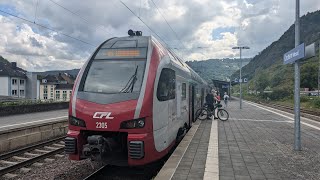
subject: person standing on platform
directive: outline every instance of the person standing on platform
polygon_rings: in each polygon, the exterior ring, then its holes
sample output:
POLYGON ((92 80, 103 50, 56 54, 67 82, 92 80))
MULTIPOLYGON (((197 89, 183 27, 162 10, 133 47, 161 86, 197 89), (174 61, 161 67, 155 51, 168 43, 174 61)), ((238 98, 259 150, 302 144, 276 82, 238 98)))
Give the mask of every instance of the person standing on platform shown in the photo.
MULTIPOLYGON (((219 104, 220 103, 220 99, 218 99, 217 91, 216 93, 214 90, 213 94, 214 98, 214 103, 219 104)), ((217 114, 218 108, 215 108, 214 113, 214 119, 218 119, 217 114)))
POLYGON ((228 107, 228 103, 229 97, 226 91, 224 94, 223 100, 224 99, 225 106, 228 107))
MULTIPOLYGON (((206 104, 207 104, 209 109, 212 111, 214 108, 213 104, 214 102, 214 97, 212 93, 213 92, 208 91, 207 95, 206 96, 206 104)), ((209 117, 208 118, 209 120, 209 117)))

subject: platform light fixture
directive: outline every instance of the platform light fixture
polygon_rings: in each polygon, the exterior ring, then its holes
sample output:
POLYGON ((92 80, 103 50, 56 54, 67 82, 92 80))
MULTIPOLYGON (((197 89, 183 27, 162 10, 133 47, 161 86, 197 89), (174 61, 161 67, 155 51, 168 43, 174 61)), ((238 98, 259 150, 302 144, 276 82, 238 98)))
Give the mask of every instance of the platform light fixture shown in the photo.
POLYGON ((241 58, 242 53, 242 49, 251 49, 247 46, 238 46, 231 48, 234 49, 239 49, 240 51, 240 76, 239 80, 240 84, 240 109, 242 109, 242 56, 241 58))

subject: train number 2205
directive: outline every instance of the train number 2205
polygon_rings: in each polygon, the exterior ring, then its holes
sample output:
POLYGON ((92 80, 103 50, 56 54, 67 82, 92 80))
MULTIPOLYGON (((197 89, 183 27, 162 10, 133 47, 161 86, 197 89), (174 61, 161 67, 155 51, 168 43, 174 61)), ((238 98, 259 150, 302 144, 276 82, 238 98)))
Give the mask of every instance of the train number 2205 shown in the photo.
POLYGON ((96 122, 96 128, 100 129, 107 128, 107 122, 96 122))

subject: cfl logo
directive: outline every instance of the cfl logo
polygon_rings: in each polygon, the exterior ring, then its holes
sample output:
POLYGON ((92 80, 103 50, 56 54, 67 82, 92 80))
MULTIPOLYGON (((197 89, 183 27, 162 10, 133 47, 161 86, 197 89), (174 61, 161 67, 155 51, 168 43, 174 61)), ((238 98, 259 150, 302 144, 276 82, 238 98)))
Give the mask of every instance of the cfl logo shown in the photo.
POLYGON ((101 118, 105 117, 105 119, 114 119, 114 117, 111 117, 111 112, 95 112, 93 116, 93 118, 98 119, 103 119, 101 118))

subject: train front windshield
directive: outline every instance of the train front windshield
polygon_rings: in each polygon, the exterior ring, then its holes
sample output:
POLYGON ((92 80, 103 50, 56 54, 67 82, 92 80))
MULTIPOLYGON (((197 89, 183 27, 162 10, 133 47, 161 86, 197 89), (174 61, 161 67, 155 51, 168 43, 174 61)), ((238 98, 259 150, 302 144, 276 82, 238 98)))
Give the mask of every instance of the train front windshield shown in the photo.
POLYGON ((123 93, 127 93, 140 92, 140 90, 142 83, 145 66, 145 61, 143 60, 94 60, 91 65, 84 85, 84 91, 89 92, 103 93, 110 94, 123 93))
POLYGON ((143 79, 146 61, 146 48, 141 49, 102 49, 100 50, 91 64, 87 74, 83 89, 86 92, 103 93, 107 94, 128 93, 135 93, 140 92, 141 87, 143 79))

